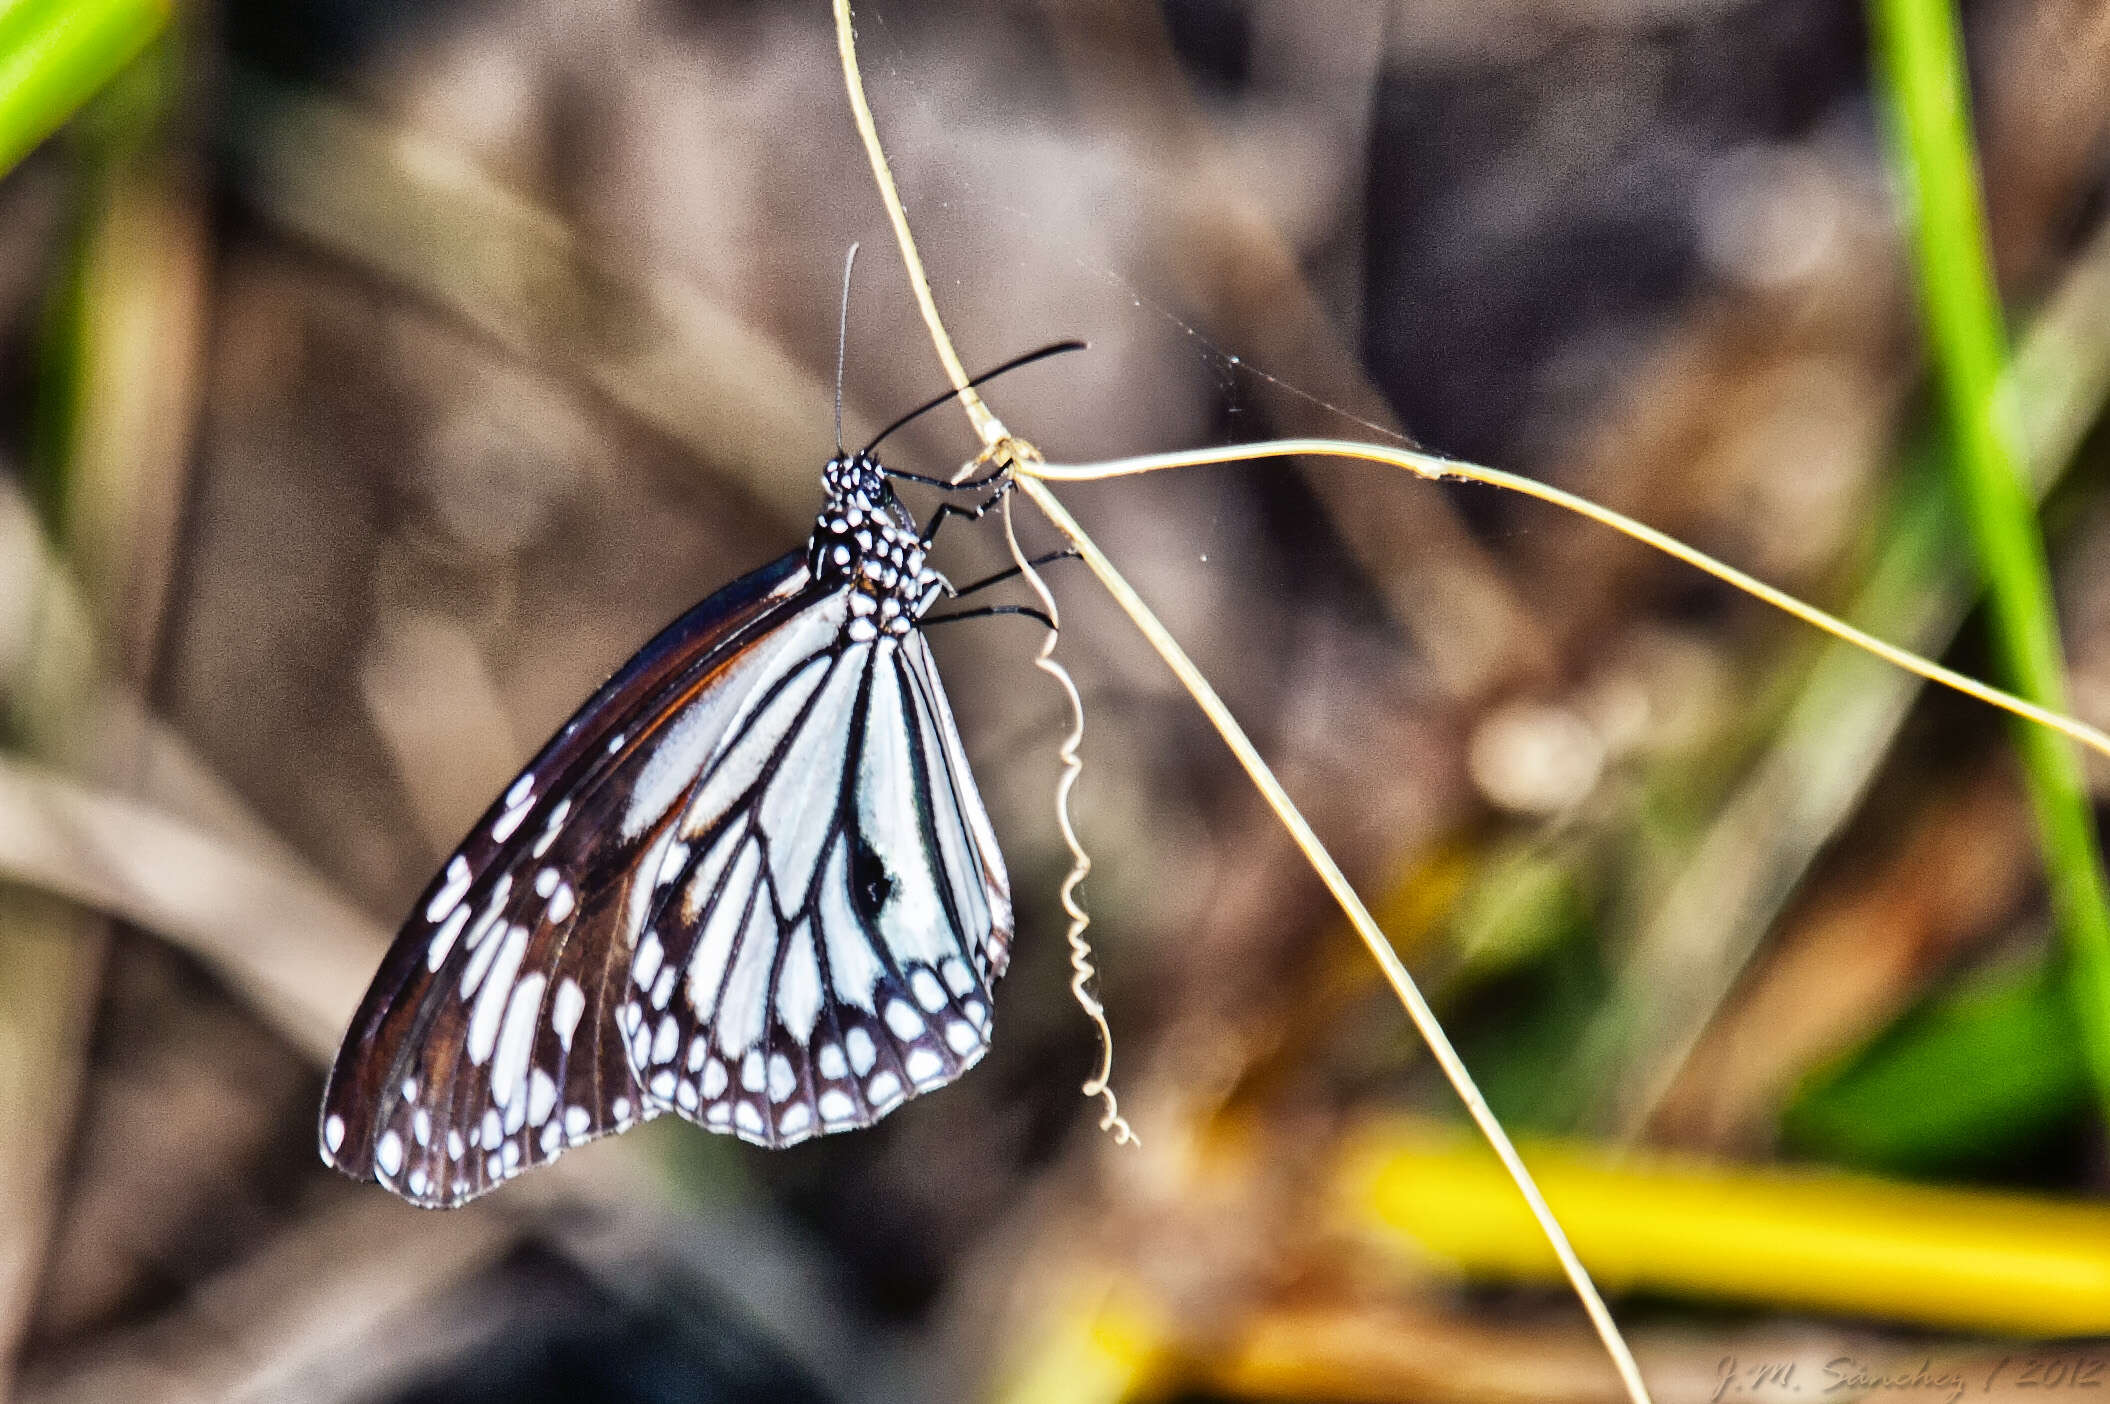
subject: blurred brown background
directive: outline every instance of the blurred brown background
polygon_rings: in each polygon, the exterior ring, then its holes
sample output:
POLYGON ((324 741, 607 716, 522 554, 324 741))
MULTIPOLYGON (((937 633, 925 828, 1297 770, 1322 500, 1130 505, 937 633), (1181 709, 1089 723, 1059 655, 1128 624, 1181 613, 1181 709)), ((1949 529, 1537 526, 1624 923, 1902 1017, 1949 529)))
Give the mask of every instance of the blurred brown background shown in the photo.
MULTIPOLYGON (((1338 1207, 1343 1135, 1381 1113, 1457 1116, 1364 956, 1208 728, 1080 568, 1054 571, 1089 719, 1077 805, 1122 1102, 1144 1148, 1114 1149, 1078 1091, 1096 1044, 1067 992, 1051 795, 1065 710, 1011 619, 939 631, 936 646, 1015 878, 1022 927, 987 1063, 872 1130, 771 1155, 662 1121, 451 1215, 421 1214, 316 1162, 320 1073, 393 925, 461 831, 598 680, 680 608, 802 540, 830 443, 837 281, 846 245, 863 239, 844 386, 853 438, 942 388, 847 114, 826 7, 802 3, 230 1, 193 7, 0 189, 0 872, 0 1336, 20 1399, 1610 1399, 1616 1387, 1568 1295, 1361 1241, 1338 1207)), ((857 10, 867 84, 946 316, 970 369, 1067 335, 1092 343, 989 392, 1009 426, 1061 461, 1287 434, 1386 435, 1537 476, 1623 510, 1896 638, 1985 672, 1966 556, 1942 518, 1914 304, 1859 11, 1815 1, 1064 0, 972 7, 874 0, 857 10)), ((2051 969, 2036 843, 2003 726, 1975 704, 1929 696, 1672 562, 1537 505, 1356 465, 1194 469, 1063 492, 1227 696, 1406 953, 1513 1129, 1617 1147, 2094 1199, 2105 1151, 2051 969)), ((2101 242, 2110 11, 2092 0, 1986 0, 1965 12, 1995 254, 2035 389, 2025 403, 2081 714, 2110 716, 2110 509, 2095 429, 2110 352, 2110 247, 2101 242)), ((1706 1399, 1741 1362, 1862 1360, 1986 1370, 2011 1344, 1969 1311, 1839 1310, 1643 1276, 1616 1306, 1664 1400, 1706 1399)), ((958 414, 938 412, 893 442, 897 467, 948 473, 975 447, 958 414)), ((940 563, 962 581, 1002 560, 996 532, 949 528, 940 563)))

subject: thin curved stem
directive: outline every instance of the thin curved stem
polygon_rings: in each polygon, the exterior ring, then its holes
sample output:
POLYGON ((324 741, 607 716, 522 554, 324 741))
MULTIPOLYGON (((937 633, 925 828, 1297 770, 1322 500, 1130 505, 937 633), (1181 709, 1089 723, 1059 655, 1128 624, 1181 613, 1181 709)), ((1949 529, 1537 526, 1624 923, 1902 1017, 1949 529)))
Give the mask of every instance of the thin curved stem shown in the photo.
POLYGON ((2094 726, 1942 666, 1877 637, 1643 523, 1536 480, 1482 466, 1407 450, 1346 440, 1291 439, 1137 456, 1077 467, 1033 462, 1017 465, 1019 474, 1054 482, 1081 482, 1194 466, 1279 457, 1318 456, 1359 459, 1405 469, 1425 479, 1476 482, 1521 493, 1591 519, 1677 559, 1905 671, 2061 733, 2106 756, 2110 756, 2110 735, 2094 726))
POLYGON ((986 445, 994 445, 1009 437, 1008 432, 971 386, 970 379, 944 327, 867 100, 858 66, 849 0, 834 0, 833 6, 839 52, 854 120, 895 234, 902 261, 936 352, 977 434, 986 445))

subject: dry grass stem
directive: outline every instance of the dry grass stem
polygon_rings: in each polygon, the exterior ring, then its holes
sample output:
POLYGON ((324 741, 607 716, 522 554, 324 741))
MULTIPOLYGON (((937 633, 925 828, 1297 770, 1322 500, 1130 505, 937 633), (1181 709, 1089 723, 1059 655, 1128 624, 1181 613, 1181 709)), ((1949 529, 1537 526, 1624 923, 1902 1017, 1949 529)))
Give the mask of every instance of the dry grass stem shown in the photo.
POLYGON ((1085 482, 1176 468, 1271 458, 1311 456, 1359 459, 1405 469, 1425 479, 1476 482, 1533 497, 1598 522, 1704 572, 1898 668, 2062 734, 2109 758, 2110 735, 2094 726, 1964 675, 1881 639, 1645 524, 1533 479, 1482 466, 1391 447, 1332 439, 1289 439, 1144 455, 1081 466, 1034 464, 1022 466, 1020 471, 1049 481, 1085 482))

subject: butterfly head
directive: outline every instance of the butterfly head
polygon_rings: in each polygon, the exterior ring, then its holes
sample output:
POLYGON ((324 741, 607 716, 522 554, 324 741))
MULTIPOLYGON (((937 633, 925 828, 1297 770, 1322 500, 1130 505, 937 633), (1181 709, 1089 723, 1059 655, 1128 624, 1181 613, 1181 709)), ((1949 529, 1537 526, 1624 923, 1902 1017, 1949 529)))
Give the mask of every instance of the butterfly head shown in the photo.
POLYGON ((809 560, 816 579, 837 582, 853 590, 851 628, 853 635, 906 635, 941 590, 940 576, 926 564, 926 548, 916 521, 896 497, 883 467, 867 452, 831 457, 822 474, 826 500, 817 518, 809 560))

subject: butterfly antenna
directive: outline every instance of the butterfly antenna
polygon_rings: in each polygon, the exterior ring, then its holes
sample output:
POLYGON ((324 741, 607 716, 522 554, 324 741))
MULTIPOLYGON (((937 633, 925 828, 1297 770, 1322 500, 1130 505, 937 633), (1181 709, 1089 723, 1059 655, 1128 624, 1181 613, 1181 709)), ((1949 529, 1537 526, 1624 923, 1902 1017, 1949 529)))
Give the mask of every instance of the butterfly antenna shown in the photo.
POLYGON ((843 389, 847 336, 847 325, 853 269, 860 245, 853 241, 846 257, 839 316, 838 357, 835 390, 835 449, 837 458, 843 457, 843 389))
POLYGON ((951 401, 964 391, 975 388, 1009 372, 1055 355, 1087 349, 1087 342, 1071 339, 1048 345, 1005 362, 970 379, 965 385, 945 392, 899 418, 884 429, 865 446, 861 453, 870 454, 883 440, 918 417, 951 401))

